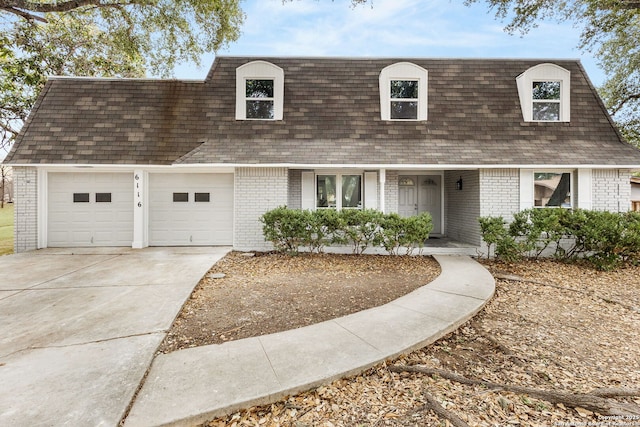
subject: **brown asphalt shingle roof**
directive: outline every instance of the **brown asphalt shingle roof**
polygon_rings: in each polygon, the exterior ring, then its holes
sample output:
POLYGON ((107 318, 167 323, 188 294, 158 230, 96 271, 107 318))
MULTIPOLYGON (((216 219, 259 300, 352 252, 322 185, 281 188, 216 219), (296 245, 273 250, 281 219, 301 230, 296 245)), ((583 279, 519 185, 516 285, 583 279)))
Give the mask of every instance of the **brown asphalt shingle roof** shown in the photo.
POLYGON ((264 58, 217 57, 205 82, 87 79, 54 79, 50 81, 8 158, 8 163, 119 164, 312 164, 457 165, 640 165, 640 151, 623 142, 613 126, 579 62, 574 60, 428 59, 264 58), (543 62, 552 62, 571 71, 571 123, 523 123, 515 78, 529 68, 543 62), (235 69, 241 65, 260 58, 285 69, 284 121, 235 121, 235 69), (381 121, 378 83, 379 73, 386 66, 403 61, 412 62, 428 70, 428 120, 424 122, 381 121))

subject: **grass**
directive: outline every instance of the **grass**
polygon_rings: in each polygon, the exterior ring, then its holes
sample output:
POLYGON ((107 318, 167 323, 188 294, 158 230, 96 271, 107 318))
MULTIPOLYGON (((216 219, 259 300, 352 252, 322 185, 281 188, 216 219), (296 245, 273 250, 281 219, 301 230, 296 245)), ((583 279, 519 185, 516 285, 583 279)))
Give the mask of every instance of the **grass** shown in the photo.
POLYGON ((5 204, 4 208, 0 208, 0 256, 13 253, 14 239, 14 204, 5 204))

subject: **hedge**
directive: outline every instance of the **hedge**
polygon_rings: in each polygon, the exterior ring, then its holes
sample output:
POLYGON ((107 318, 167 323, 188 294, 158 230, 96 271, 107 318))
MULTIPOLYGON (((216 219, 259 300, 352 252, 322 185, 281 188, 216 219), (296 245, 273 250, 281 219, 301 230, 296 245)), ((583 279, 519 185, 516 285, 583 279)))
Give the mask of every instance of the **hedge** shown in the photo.
POLYGON ((271 242, 277 251, 296 255, 303 247, 312 252, 322 252, 327 245, 351 245, 353 253, 361 255, 368 247, 382 246, 391 254, 398 254, 401 248, 405 248, 407 255, 423 246, 433 228, 432 219, 430 213, 423 213, 417 216, 405 218, 393 213, 387 214, 374 210, 345 209, 339 211, 332 209, 323 209, 314 211, 290 209, 284 206, 266 212, 260 217, 263 227, 264 240, 271 242))
POLYGON ((508 261, 516 261, 525 257, 536 258, 548 254, 558 259, 567 260, 585 259, 598 269, 611 270, 622 264, 637 264, 640 259, 640 213, 636 212, 615 213, 603 211, 575 210, 552 208, 536 208, 519 212, 513 215, 513 220, 509 223, 502 217, 483 217, 479 218, 482 237, 488 248, 488 257, 493 246, 495 257, 508 261))

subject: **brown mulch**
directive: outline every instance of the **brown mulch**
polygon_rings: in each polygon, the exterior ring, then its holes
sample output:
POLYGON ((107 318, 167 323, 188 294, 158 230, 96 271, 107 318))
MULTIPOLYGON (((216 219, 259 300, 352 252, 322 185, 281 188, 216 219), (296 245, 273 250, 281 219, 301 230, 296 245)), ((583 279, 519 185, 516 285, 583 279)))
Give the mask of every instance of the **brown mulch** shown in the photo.
POLYGON ((384 304, 427 284, 440 274, 439 264, 432 257, 397 257, 370 255, 357 255, 302 254, 296 257, 274 253, 256 253, 254 257, 234 251, 214 265, 201 281, 183 308, 159 351, 166 353, 180 349, 263 335, 310 325, 384 304), (224 278, 214 278, 220 273, 224 274, 224 278))
MULTIPOLYGON (((577 265, 545 261, 528 261, 513 265, 486 261, 485 266, 497 277, 496 295, 480 314, 456 331, 432 345, 379 365, 360 375, 337 381, 268 406, 251 408, 207 423, 210 427, 227 426, 445 426, 452 425, 424 407, 426 392, 448 411, 454 413, 470 426, 558 426, 563 425, 640 426, 640 418, 626 417, 608 418, 580 407, 573 408, 520 394, 488 390, 481 386, 462 385, 440 377, 413 373, 396 373, 389 370, 389 365, 417 365, 444 370, 487 381, 568 393, 584 393, 599 388, 640 388, 640 268, 624 268, 614 272, 601 272, 577 265)), ((353 259, 320 255, 324 267, 317 277, 327 284, 323 291, 336 294, 350 283, 328 274, 326 266, 341 265, 345 276, 353 259), (332 286, 338 287, 336 291, 326 290, 332 286)), ((275 296, 288 288, 259 287, 261 294, 253 303, 266 298, 291 317, 296 317, 299 311, 286 306, 294 297, 284 304, 275 296)), ((272 265, 263 270, 254 265, 259 274, 246 276, 241 281, 242 293, 227 289, 225 295, 239 297, 252 289, 251 283, 260 283, 266 272, 277 271, 272 265)), ((282 261, 294 276, 310 267, 313 257, 304 256, 282 261), (298 262, 311 262, 299 271, 293 266, 298 262)), ((411 263, 420 264, 426 258, 376 257, 373 264, 389 259, 403 263, 406 274, 412 271, 411 263)), ((239 258, 235 253, 229 261, 241 263, 266 261, 265 257, 239 258)), ((328 300, 315 305, 332 314, 328 300)), ((640 405, 638 396, 617 401, 640 405)), ((397 283, 398 272, 386 277, 387 283, 397 283)), ((387 269, 371 270, 370 279, 387 269)), ((197 310, 187 304, 183 313, 197 310)), ((261 316, 261 323, 271 323, 270 319, 261 316)), ((341 297, 341 306, 352 299, 341 297)), ((189 318, 181 316, 182 328, 189 318)), ((250 326, 238 329, 248 334, 250 326)), ((301 286, 299 278, 292 289, 301 286)))

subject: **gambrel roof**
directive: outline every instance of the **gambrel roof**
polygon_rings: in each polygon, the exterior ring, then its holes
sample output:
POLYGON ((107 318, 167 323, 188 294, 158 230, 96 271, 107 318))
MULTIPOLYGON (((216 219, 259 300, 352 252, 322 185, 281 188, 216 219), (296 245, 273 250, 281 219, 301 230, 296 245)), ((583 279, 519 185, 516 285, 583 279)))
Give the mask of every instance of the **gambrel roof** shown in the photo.
POLYGON ((63 78, 50 78, 6 161, 13 164, 178 164, 363 165, 501 166, 518 165, 580 165, 621 166, 640 165, 640 152, 622 140, 579 62, 575 60, 433 59, 390 58, 386 59, 217 57, 205 81, 63 78), (571 122, 524 122, 516 82, 516 76, 543 62, 551 62, 571 72, 571 122), (235 120, 236 69, 242 65, 260 59, 281 67, 285 73, 283 120, 235 120), (428 119, 424 121, 382 121, 380 113, 379 75, 382 69, 397 62, 410 62, 428 70, 428 119))

